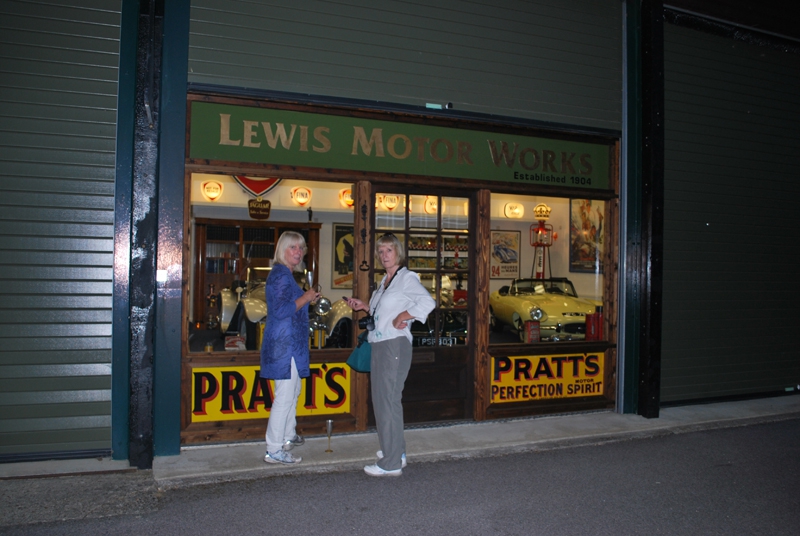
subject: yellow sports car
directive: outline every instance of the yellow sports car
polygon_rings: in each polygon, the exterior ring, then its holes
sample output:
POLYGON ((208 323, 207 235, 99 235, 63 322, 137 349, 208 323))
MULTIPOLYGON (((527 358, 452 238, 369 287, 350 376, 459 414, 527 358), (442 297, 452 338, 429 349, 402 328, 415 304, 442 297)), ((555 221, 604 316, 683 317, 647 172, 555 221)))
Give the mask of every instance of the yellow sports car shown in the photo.
POLYGON ((494 331, 502 331, 506 325, 518 332, 520 339, 524 341, 524 322, 530 320, 538 320, 540 324, 540 335, 542 341, 585 340, 586 326, 586 314, 595 312, 597 306, 603 304, 599 301, 579 298, 571 281, 565 278, 551 278, 549 279, 514 279, 511 284, 491 293, 489 297, 491 326, 494 331))

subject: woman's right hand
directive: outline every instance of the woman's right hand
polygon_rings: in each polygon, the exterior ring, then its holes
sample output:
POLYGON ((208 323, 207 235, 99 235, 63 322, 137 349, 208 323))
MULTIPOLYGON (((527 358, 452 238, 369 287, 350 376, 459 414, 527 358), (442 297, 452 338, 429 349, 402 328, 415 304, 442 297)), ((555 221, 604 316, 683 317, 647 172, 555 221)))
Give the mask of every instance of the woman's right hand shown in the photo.
POLYGON ((363 310, 367 312, 368 308, 361 300, 356 298, 350 297, 345 297, 341 298, 346 302, 346 304, 351 307, 355 311, 363 310))
POLYGON ((313 288, 311 288, 305 292, 303 296, 304 301, 309 304, 314 302, 320 298, 320 292, 313 288))

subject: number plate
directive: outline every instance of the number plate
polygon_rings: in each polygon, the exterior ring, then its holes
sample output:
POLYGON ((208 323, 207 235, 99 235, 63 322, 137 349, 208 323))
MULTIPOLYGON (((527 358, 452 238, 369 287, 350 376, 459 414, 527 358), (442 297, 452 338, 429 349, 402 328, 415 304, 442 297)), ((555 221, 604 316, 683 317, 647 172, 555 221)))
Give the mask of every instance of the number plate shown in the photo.
MULTIPOLYGON (((437 346, 437 337, 415 337, 415 346, 437 346)), ((458 343, 456 337, 438 337, 438 346, 454 346, 458 343)))

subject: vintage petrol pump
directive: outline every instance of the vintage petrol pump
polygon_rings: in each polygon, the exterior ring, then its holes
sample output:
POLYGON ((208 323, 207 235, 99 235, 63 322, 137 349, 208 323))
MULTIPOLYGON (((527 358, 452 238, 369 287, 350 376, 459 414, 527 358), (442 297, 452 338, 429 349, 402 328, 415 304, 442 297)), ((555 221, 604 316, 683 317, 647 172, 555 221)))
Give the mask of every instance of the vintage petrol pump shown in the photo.
POLYGON ((540 203, 534 207, 534 213, 535 217, 538 221, 538 225, 532 224, 530 228, 530 244, 534 249, 534 258, 532 266, 531 278, 540 279, 545 279, 545 265, 548 255, 548 249, 556 238, 552 225, 544 223, 549 219, 551 208, 544 203, 540 203))

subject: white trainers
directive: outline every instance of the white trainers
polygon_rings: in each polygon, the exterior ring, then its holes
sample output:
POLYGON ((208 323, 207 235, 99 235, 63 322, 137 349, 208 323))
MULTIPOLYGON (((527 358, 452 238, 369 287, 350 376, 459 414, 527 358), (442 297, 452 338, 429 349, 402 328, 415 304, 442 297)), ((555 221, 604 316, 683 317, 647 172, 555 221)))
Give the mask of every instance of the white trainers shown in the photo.
POLYGON ((364 467, 364 472, 370 476, 374 476, 378 477, 383 476, 402 476, 402 469, 392 470, 385 470, 381 468, 376 464, 373 465, 369 465, 364 467))
POLYGON ((267 452, 265 456, 264 461, 268 463, 294 464, 298 464, 302 461, 302 457, 295 457, 290 453, 286 451, 280 450, 281 451, 271 452, 273 453, 267 452))
POLYGON ((295 435, 293 439, 286 440, 282 447, 283 451, 288 451, 295 447, 295 446, 299 446, 303 445, 305 441, 303 437, 299 435, 295 435))
MULTIPOLYGON (((401 461, 402 463, 401 467, 406 469, 407 464, 406 455, 404 452, 401 457, 401 461)), ((379 461, 380 460, 384 457, 383 454, 382 450, 378 450, 376 454, 379 461)))

